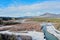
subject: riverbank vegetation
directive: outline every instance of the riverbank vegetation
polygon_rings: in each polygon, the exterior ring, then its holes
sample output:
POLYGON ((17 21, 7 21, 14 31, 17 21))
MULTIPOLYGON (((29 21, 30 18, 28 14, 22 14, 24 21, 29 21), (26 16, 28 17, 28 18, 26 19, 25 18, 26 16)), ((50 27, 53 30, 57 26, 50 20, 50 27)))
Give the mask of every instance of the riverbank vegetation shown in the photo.
POLYGON ((54 18, 33 18, 34 21, 41 22, 55 22, 53 23, 57 22, 55 23, 60 23, 60 19, 54 18))
POLYGON ((51 22, 56 24, 54 25, 56 29, 60 30, 60 18, 34 18, 31 20, 39 22, 51 22))

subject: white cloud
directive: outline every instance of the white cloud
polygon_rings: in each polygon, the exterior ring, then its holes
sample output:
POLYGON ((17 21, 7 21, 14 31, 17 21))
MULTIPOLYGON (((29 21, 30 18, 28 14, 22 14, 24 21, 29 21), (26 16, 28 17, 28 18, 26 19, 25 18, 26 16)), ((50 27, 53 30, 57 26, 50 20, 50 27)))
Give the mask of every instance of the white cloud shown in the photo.
POLYGON ((3 15, 14 16, 24 16, 22 15, 26 16, 29 15, 27 16, 36 15, 40 15, 40 13, 50 12, 53 13, 60 13, 60 2, 56 1, 58 2, 54 1, 46 1, 48 2, 43 2, 35 4, 30 5, 26 5, 20 6, 21 5, 17 6, 9 6, 3 9, 0 9, 0 13, 1 15, 5 14, 3 15))

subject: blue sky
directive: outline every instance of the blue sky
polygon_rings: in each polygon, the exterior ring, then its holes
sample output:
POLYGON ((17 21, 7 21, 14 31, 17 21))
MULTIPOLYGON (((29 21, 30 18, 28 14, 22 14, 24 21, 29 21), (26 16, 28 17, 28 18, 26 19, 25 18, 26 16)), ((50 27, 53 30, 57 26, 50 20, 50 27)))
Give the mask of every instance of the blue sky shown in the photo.
POLYGON ((6 16, 15 17, 28 16, 38 16, 47 12, 56 14, 60 14, 60 1, 58 0, 0 0, 0 16, 6 16))

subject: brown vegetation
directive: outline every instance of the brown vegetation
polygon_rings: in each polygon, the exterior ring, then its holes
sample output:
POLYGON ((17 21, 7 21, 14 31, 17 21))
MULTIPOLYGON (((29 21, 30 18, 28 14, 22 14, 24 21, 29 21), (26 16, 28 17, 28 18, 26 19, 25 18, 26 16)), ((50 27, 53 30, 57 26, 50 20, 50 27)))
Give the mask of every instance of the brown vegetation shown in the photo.
POLYGON ((41 27, 39 23, 24 23, 20 24, 14 25, 15 26, 9 29, 11 31, 26 31, 24 30, 30 31, 34 30, 39 31, 41 31, 41 27))

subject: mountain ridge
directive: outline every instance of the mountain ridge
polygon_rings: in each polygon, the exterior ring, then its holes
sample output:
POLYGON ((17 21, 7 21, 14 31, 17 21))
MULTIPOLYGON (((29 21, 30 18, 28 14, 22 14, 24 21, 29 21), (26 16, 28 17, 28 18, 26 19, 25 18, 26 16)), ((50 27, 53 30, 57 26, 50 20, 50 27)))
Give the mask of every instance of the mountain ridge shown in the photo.
POLYGON ((39 16, 41 17, 44 18, 42 17, 47 18, 60 18, 60 14, 55 14, 49 13, 45 13, 39 16))

